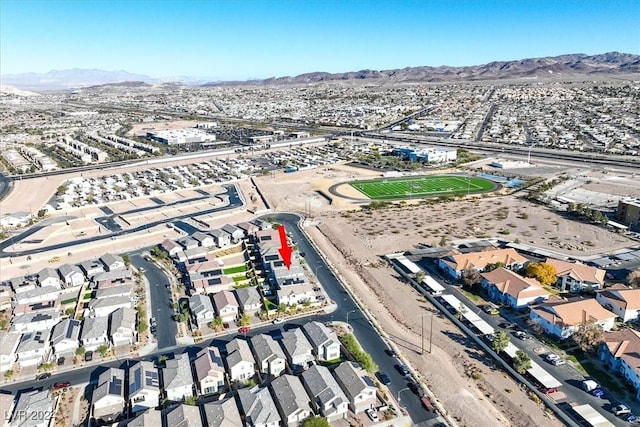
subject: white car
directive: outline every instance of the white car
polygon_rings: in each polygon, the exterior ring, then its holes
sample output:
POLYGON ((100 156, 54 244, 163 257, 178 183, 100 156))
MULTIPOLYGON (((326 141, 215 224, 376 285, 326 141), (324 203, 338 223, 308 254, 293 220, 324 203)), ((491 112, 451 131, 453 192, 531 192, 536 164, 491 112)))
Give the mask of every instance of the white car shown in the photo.
POLYGON ((566 361, 563 359, 559 358, 552 361, 550 362, 555 366, 560 366, 566 364, 566 361))
POLYGON ((544 358, 546 361, 551 363, 556 360, 560 359, 560 356, 559 356, 555 354, 551 353, 544 356, 544 358))
POLYGON ((369 408, 371 409, 367 409, 366 412, 369 417, 372 421, 376 423, 379 422, 379 418, 377 413, 378 412, 373 409, 369 408))
POLYGON ((284 322, 284 319, 282 318, 277 318, 272 321, 273 324, 280 324, 284 322))
POLYGON ((619 404, 613 408, 613 413, 617 416, 625 415, 626 414, 630 414, 631 412, 630 408, 627 405, 623 404, 619 404))

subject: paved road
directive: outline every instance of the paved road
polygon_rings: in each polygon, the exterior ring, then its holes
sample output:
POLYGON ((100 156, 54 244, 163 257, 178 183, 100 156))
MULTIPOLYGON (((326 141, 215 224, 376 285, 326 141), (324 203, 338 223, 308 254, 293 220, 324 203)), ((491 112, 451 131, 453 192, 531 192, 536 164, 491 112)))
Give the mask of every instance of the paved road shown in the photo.
MULTIPOLYGON (((36 249, 16 252, 8 252, 5 250, 15 243, 19 242, 35 232, 32 228, 10 239, 0 243, 0 258, 6 257, 35 254, 52 250, 65 248, 85 243, 90 243, 108 239, 113 239, 119 236, 149 229, 159 225, 165 224, 170 220, 164 219, 142 225, 134 228, 89 238, 79 239, 69 242, 62 243, 36 249)), ((227 189, 227 194, 229 198, 229 205, 202 211, 197 214, 202 215, 215 213, 236 208, 245 204, 241 198, 235 185, 224 185, 223 188, 227 189)), ((184 219, 194 216, 192 213, 173 217, 171 220, 184 219)))
POLYGON ((11 184, 12 180, 6 176, 4 174, 0 173, 0 200, 3 200, 10 192, 12 188, 11 184))
POLYGON ((174 312, 171 291, 166 285, 170 282, 165 273, 154 263, 144 259, 140 252, 130 254, 132 264, 138 269, 145 268, 144 274, 149 283, 150 295, 148 296, 151 306, 151 312, 147 314, 147 324, 150 326, 149 318, 156 317, 157 329, 156 335, 158 348, 161 350, 165 348, 176 346, 176 341, 177 327, 175 322, 172 318, 174 312))

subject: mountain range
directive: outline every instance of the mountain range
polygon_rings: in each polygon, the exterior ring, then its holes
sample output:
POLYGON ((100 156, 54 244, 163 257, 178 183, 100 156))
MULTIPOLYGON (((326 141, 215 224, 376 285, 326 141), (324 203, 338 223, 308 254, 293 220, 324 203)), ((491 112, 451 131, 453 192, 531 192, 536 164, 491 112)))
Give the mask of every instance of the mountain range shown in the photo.
POLYGON ((424 66, 385 70, 364 70, 338 73, 316 72, 307 73, 296 76, 276 77, 258 80, 210 82, 203 84, 202 80, 185 77, 173 77, 169 79, 157 79, 146 75, 130 73, 122 70, 116 71, 108 71, 96 69, 53 70, 46 73, 30 73, 2 75, 1 84, 23 90, 39 91, 76 89, 85 87, 117 84, 126 87, 136 87, 165 82, 179 82, 190 85, 215 86, 289 84, 304 84, 331 81, 362 80, 397 82, 444 82, 493 80, 527 78, 569 78, 585 76, 632 74, 640 74, 640 55, 612 52, 596 55, 572 54, 553 57, 533 58, 510 61, 496 61, 481 65, 452 67, 453 66, 424 66))

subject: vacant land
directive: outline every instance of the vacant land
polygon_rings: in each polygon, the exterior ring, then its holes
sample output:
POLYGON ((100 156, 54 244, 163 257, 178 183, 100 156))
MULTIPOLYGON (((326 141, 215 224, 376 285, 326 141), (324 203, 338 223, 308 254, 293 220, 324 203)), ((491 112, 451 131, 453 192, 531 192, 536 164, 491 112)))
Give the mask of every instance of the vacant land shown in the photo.
POLYGON ((372 200, 401 199, 415 197, 427 197, 447 195, 463 195, 476 193, 490 191, 496 188, 495 184, 483 178, 455 175, 448 176, 427 176, 411 178, 391 179, 383 179, 351 182, 350 185, 372 200))

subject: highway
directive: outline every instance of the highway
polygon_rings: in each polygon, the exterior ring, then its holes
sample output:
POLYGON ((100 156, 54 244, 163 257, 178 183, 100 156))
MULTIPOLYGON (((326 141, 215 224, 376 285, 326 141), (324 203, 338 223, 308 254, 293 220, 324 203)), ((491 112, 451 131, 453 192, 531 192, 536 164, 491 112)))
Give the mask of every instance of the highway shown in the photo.
MULTIPOLYGON (((120 236, 149 229, 159 225, 166 224, 168 220, 164 219, 145 224, 134 228, 108 233, 98 236, 74 240, 74 241, 57 244, 30 250, 15 252, 6 252, 7 248, 33 234, 40 229, 42 225, 35 226, 11 238, 0 243, 0 258, 16 256, 30 255, 57 249, 69 248, 79 244, 96 242, 109 239, 114 239, 120 236)), ((225 206, 201 211, 197 214, 202 215, 215 213, 237 208, 244 205, 236 186, 230 184, 222 186, 227 190, 227 194, 229 199, 229 204, 225 206)), ((175 216, 172 220, 177 220, 193 217, 194 213, 175 216)))
MULTIPOLYGON (((276 337, 284 330, 301 325, 311 320, 317 320, 321 322, 336 321, 348 322, 364 350, 370 353, 382 372, 387 373, 393 382, 388 387, 396 400, 399 392, 407 387, 407 379, 400 375, 394 366, 401 362, 385 354, 386 344, 330 269, 324 260, 317 252, 299 227, 300 217, 294 214, 276 214, 268 216, 282 223, 295 241, 300 251, 305 253, 305 260, 317 276, 330 299, 337 303, 338 307, 332 314, 316 315, 279 325, 268 325, 252 328, 248 336, 263 333, 269 333, 276 337)), ((31 380, 13 383, 4 386, 1 390, 15 393, 35 388, 51 387, 55 382, 63 380, 76 384, 86 383, 90 377, 93 381, 106 367, 123 367, 135 360, 153 360, 161 354, 186 352, 193 354, 204 345, 213 345, 222 346, 237 335, 234 333, 211 340, 206 340, 196 346, 175 346, 175 325, 163 332, 173 311, 169 304, 169 296, 164 285, 156 286, 157 282, 164 283, 166 278, 161 270, 147 262, 136 252, 131 255, 133 265, 146 268, 145 274, 151 285, 150 299, 153 313, 158 322, 158 350, 152 354, 139 358, 128 360, 124 358, 89 366, 83 366, 59 373, 55 373, 50 378, 41 381, 31 380)), ((417 396, 407 390, 402 393, 401 405, 406 408, 411 417, 413 426, 427 426, 437 424, 440 419, 436 414, 426 411, 417 396)))

